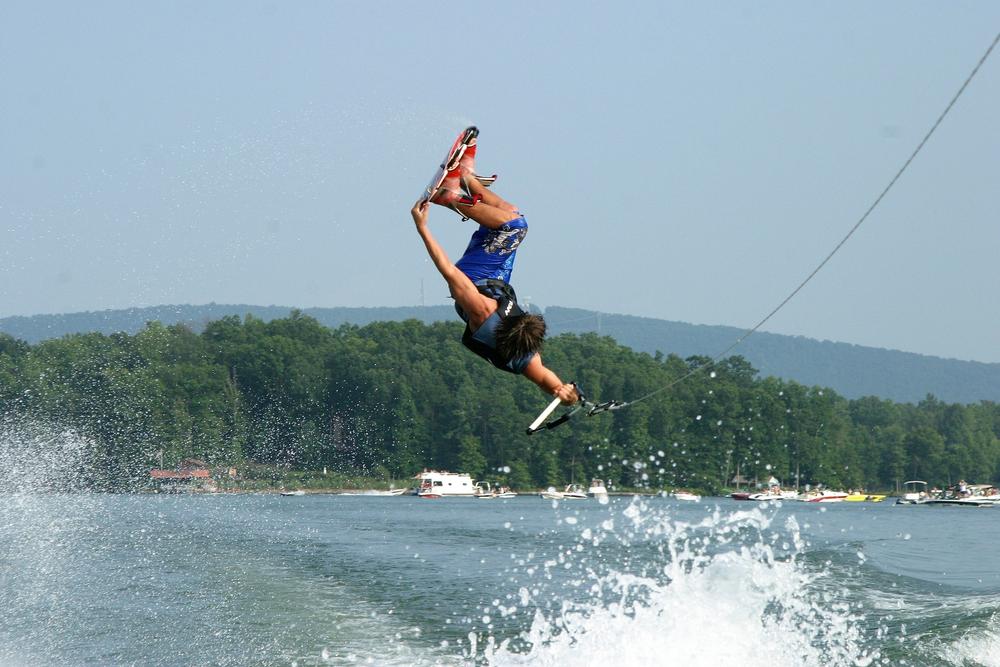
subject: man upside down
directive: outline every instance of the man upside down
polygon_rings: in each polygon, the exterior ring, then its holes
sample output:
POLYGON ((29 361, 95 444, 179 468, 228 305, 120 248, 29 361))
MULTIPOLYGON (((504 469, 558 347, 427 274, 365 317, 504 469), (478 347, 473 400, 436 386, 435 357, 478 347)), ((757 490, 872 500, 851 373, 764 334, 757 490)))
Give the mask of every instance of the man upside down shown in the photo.
POLYGON ((411 208, 411 215, 432 261, 447 283, 459 314, 467 324, 462 340, 465 346, 501 370, 525 376, 545 392, 558 398, 565 404, 572 404, 581 399, 574 384, 564 382, 552 371, 543 365, 540 353, 546 333, 545 320, 539 315, 526 312, 519 307, 514 290, 509 283, 517 250, 528 230, 527 222, 518 209, 484 186, 475 171, 476 138, 472 137, 457 166, 447 174, 430 201, 453 210, 479 224, 460 260, 454 265, 429 231, 427 223, 430 203, 422 198, 411 208))

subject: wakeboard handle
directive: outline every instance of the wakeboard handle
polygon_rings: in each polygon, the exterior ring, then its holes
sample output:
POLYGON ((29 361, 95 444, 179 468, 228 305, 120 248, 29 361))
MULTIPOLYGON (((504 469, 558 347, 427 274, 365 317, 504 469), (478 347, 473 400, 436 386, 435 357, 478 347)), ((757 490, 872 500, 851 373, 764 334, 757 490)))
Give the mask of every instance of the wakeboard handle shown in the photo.
POLYGON ((545 421, 561 403, 561 399, 557 397, 552 401, 532 423, 527 429, 526 434, 529 436, 538 431, 544 429, 551 429, 564 423, 578 411, 586 402, 585 396, 578 384, 574 382, 570 382, 574 387, 577 392, 579 399, 577 402, 569 411, 558 418, 550 422, 545 421))
POLYGON ((527 435, 531 435, 541 430, 554 428, 566 422, 583 408, 587 408, 587 415, 592 416, 599 413, 617 410, 625 407, 630 404, 624 401, 612 400, 596 404, 586 399, 578 383, 570 382, 576 389, 580 400, 564 414, 553 421, 545 422, 561 403, 560 398, 555 398, 539 415, 526 430, 527 435))
POLYGON ((542 424, 560 404, 562 400, 557 397, 547 406, 531 424, 527 429, 526 434, 530 436, 538 430, 540 430, 542 424))

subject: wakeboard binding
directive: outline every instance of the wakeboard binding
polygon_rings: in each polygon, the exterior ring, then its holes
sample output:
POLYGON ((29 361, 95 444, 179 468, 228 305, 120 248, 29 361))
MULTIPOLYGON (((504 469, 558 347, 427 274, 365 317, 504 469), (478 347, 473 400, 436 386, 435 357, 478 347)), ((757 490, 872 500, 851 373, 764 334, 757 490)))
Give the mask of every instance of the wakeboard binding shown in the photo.
MULTIPOLYGON (((461 132, 442 162, 422 195, 421 201, 436 203, 453 209, 461 216, 463 221, 468 219, 461 207, 469 208, 483 199, 480 195, 471 193, 462 175, 462 161, 467 155, 471 158, 475 153, 475 145, 479 130, 474 126, 470 126, 461 132), (455 188, 456 183, 461 191, 455 188)), ((480 176, 470 169, 466 176, 474 178, 485 187, 490 187, 498 176, 480 176)))

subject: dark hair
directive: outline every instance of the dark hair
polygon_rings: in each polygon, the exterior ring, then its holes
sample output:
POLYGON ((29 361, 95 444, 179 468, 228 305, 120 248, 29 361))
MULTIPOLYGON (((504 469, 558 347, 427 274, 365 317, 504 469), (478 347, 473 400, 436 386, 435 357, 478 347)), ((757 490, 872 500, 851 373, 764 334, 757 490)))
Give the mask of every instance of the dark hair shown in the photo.
POLYGON ((546 332, 546 323, 541 315, 527 313, 522 315, 505 319, 496 328, 496 343, 497 349, 503 357, 509 360, 516 359, 531 353, 535 353, 541 350, 546 332))

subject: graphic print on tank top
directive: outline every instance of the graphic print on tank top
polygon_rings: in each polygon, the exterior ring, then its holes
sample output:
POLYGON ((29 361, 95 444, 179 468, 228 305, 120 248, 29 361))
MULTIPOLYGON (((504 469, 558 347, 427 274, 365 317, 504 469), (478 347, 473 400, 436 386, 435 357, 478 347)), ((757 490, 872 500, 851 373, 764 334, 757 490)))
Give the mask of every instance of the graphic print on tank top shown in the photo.
POLYGON ((500 228, 489 232, 483 242, 483 248, 487 253, 499 255, 506 255, 515 251, 526 235, 527 229, 520 226, 519 228, 507 229, 500 228))

